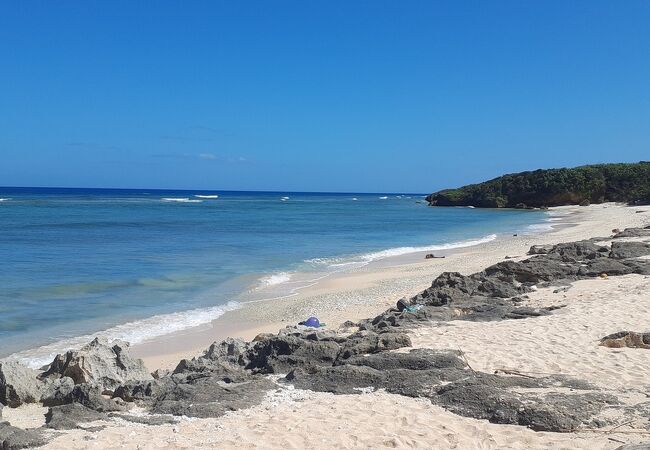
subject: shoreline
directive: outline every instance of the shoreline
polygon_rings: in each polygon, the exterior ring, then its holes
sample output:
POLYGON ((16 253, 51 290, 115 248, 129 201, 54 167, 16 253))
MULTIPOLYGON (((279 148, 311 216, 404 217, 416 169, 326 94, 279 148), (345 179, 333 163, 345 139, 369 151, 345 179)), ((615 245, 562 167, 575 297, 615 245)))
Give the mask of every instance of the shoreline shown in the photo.
POLYGON ((425 251, 390 257, 374 261, 363 267, 332 274, 292 296, 242 304, 240 308, 227 312, 210 323, 165 335, 132 346, 131 351, 134 356, 143 359, 148 369, 173 368, 180 359, 198 356, 213 342, 232 337, 251 340, 259 333, 276 333, 278 329, 294 324, 312 315, 317 317, 330 328, 334 329, 347 320, 355 321, 375 316, 393 305, 399 298, 412 296, 428 287, 436 276, 445 271, 455 271, 465 274, 472 273, 503 260, 507 256, 514 259, 525 256, 531 245, 579 240, 587 236, 609 236, 613 227, 635 226, 644 222, 635 212, 635 208, 613 203, 607 203, 588 207, 572 206, 555 207, 549 211, 562 214, 549 224, 551 230, 508 236, 501 235, 491 241, 468 247, 437 251, 446 258, 424 260, 425 251))
MULTIPOLYGON (((349 344, 361 338, 361 351, 368 349, 365 338, 385 332, 387 349, 351 357, 342 366, 323 364, 312 374, 299 365, 327 355, 328 333, 315 340, 287 335, 282 339, 303 339, 295 353, 296 363, 279 353, 266 362, 271 371, 249 375, 240 382, 224 382, 220 377, 231 376, 224 345, 211 356, 186 363, 178 374, 161 375, 167 380, 179 377, 179 386, 171 387, 169 400, 157 393, 150 396, 186 408, 228 408, 224 414, 184 414, 185 408, 166 416, 168 409, 147 409, 146 402, 132 404, 130 415, 80 416, 76 428, 44 432, 48 439, 45 448, 59 448, 64 444, 82 448, 148 447, 293 448, 372 447, 470 448, 480 441, 482 448, 571 449, 591 448, 613 450, 626 443, 640 443, 647 432, 647 373, 650 361, 641 346, 602 345, 602 338, 617 336, 621 329, 643 332, 650 316, 647 305, 650 282, 645 263, 639 271, 616 274, 617 260, 650 259, 650 237, 644 228, 650 226, 650 206, 630 208, 613 204, 587 208, 565 208, 573 213, 550 233, 507 237, 477 247, 467 248, 439 260, 402 261, 401 265, 360 269, 315 288, 301 299, 292 298, 260 316, 260 308, 239 309, 217 330, 224 334, 255 334, 272 328, 273 334, 257 342, 263 346, 293 329, 276 331, 291 321, 288 315, 278 322, 262 322, 282 314, 300 314, 300 307, 308 301, 311 308, 322 308, 332 318, 352 318, 385 307, 377 292, 389 296, 391 308, 396 298, 385 287, 392 284, 401 293, 417 289, 412 283, 435 271, 446 270, 481 276, 488 286, 496 277, 482 272, 488 266, 509 256, 514 261, 537 261, 557 267, 606 267, 608 272, 564 279, 560 273, 538 287, 530 284, 515 308, 531 312, 546 310, 553 313, 496 319, 436 320, 435 311, 425 310, 428 318, 411 328, 409 318, 386 311, 383 317, 402 317, 404 329, 380 331, 383 322, 344 338, 349 328, 334 332, 349 344), (528 244, 540 245, 566 243, 570 249, 597 247, 584 259, 559 263, 553 256, 527 256, 528 244), (539 422, 495 421, 483 415, 483 407, 492 412, 494 394, 505 411, 517 411, 518 398, 530 405, 521 415, 527 420, 539 410, 539 422), (453 367, 419 368, 417 352, 425 352, 429 363, 442 356, 464 364, 463 377, 454 380, 453 367), (329 301, 352 291, 361 299, 356 310, 347 303, 337 310, 329 301), (612 256, 594 258, 604 248, 618 252, 639 252, 642 256, 612 256), (612 237, 612 229, 636 228, 643 234, 612 237), (451 377, 434 395, 428 394, 431 384, 443 385, 433 377, 451 377), (577 413, 588 404, 596 406, 575 417, 564 406, 577 413), (455 386, 451 403, 447 403, 447 385, 455 386), (251 405, 244 398, 262 393, 251 405), (391 342, 405 338, 409 340, 394 347, 391 342), (288 374, 284 361, 296 370, 288 374), (579 422, 577 426, 566 424, 565 419, 579 422), (302 344, 308 356, 298 353, 302 344), (400 366, 392 367, 399 356, 400 366)), ((10 425, 37 434, 46 423, 46 411, 62 412, 66 405, 49 408, 34 403, 3 410, 10 425)), ((162 363, 166 358, 185 357, 186 346, 198 343, 193 332, 168 340, 165 351, 151 356, 148 363, 162 363)), ((203 338, 214 338, 214 329, 205 328, 203 338)), ((459 297, 458 309, 471 306, 459 297)), ((437 309, 438 305, 422 303, 423 308, 437 309)), ((434 288, 438 294, 450 285, 434 288)))

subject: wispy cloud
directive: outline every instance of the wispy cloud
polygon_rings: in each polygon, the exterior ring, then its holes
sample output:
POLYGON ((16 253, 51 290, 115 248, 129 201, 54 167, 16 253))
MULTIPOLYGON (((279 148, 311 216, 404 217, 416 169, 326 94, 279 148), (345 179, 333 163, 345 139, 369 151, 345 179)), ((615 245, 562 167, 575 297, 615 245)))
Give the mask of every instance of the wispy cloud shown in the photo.
POLYGON ((250 162, 249 159, 243 156, 234 156, 224 155, 208 152, 202 152, 200 153, 160 153, 150 155, 154 158, 171 159, 196 160, 205 161, 211 161, 229 163, 246 163, 250 162))

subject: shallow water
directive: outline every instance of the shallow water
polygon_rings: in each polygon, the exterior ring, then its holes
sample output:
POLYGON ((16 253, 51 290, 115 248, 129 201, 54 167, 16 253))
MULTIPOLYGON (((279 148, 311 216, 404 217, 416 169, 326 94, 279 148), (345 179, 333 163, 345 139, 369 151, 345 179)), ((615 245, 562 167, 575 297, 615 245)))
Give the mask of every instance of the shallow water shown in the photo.
POLYGON ((539 211, 498 211, 463 208, 427 208, 422 195, 293 193, 129 190, 0 188, 0 341, 0 356, 64 340, 73 345, 72 338, 108 329, 107 335, 135 342, 210 321, 241 302, 287 295, 333 272, 361 266, 371 261, 410 252, 469 245, 495 238, 495 234, 541 231, 549 216, 539 211))

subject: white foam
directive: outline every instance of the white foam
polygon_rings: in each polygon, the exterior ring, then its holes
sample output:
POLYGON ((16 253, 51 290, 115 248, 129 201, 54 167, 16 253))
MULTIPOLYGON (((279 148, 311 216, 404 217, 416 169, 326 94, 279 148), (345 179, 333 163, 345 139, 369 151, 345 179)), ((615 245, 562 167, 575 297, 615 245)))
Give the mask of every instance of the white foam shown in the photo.
POLYGON ((109 341, 120 340, 135 344, 140 343, 164 335, 209 323, 229 311, 240 308, 239 302, 228 302, 227 304, 213 307, 195 309, 173 313, 153 316, 149 318, 126 323, 95 333, 63 340, 33 349, 22 351, 12 355, 7 359, 16 359, 33 368, 38 368, 52 361, 56 354, 80 347, 86 344, 96 337, 101 336, 106 337, 109 341))
POLYGON ((285 272, 281 272, 262 278, 260 281, 260 286, 263 287, 273 286, 287 282, 291 280, 291 274, 285 272))
POLYGON ((527 226, 527 231, 529 232, 538 233, 552 231, 553 229, 553 225, 548 223, 543 223, 539 224, 532 224, 527 226))
POLYGON ((286 196, 283 197, 282 196, 280 200, 282 201, 286 201, 290 199, 290 197, 286 196))
POLYGON ((481 238, 434 245, 414 247, 398 247, 369 253, 354 257, 314 258, 304 261, 315 266, 327 266, 328 270, 339 271, 351 268, 364 266, 374 261, 397 256, 413 253, 437 251, 468 247, 485 243, 495 240, 498 236, 495 234, 491 234, 481 238))
POLYGON ((386 196, 382 196, 378 198, 384 200, 388 199, 388 197, 386 196))
POLYGON ((354 197, 353 199, 352 197, 352 201, 358 201, 358 198, 354 197))
POLYGON ((416 247, 398 247, 370 253, 362 255, 361 258, 366 261, 371 262, 377 260, 395 256, 399 256, 411 253, 415 253, 427 251, 436 251, 445 250, 468 247, 485 243, 495 240, 498 236, 496 234, 492 234, 478 239, 461 241, 444 244, 416 247))
POLYGON ((3 202, 11 200, 11 198, 0 198, 0 202, 3 202))
POLYGON ((200 198, 203 199, 215 199, 219 198, 219 195, 195 195, 194 197, 200 198))
POLYGON ((160 200, 167 202, 189 203, 199 203, 203 200, 199 200, 187 198, 163 198, 160 200))

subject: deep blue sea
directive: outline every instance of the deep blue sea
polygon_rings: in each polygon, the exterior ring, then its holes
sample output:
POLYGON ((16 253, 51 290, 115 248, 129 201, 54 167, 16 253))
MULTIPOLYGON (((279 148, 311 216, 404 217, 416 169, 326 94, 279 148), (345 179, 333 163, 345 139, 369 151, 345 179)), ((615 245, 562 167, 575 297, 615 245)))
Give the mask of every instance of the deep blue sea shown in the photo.
POLYGON ((487 210, 464 208, 428 208, 419 194, 342 194, 312 193, 19 188, 0 188, 0 357, 41 346, 40 354, 84 335, 101 332, 134 342, 208 322, 242 302, 287 295, 333 272, 351 269, 381 258, 417 251, 467 245, 492 239, 499 234, 532 231, 549 217, 541 211, 487 210))

